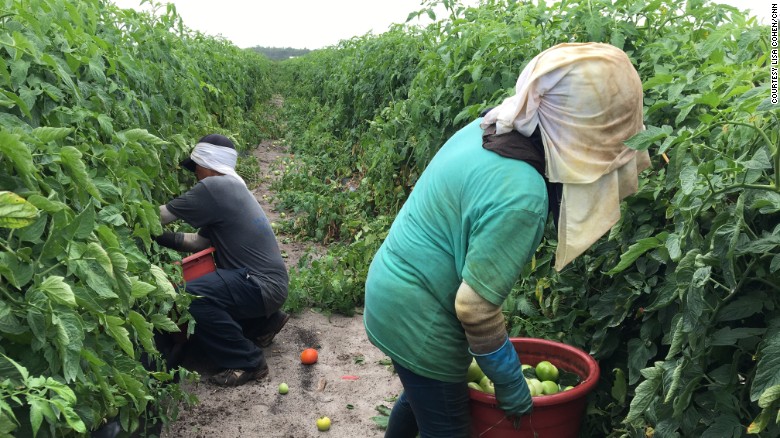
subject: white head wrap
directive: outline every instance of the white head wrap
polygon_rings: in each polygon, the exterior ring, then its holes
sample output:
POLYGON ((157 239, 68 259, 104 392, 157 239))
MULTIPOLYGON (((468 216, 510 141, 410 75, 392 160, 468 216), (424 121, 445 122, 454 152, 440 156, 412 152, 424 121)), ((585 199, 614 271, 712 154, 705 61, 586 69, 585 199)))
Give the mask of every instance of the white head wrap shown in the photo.
POLYGON ((530 61, 517 80, 515 95, 506 99, 483 118, 482 128, 496 123, 496 133, 500 134, 515 130, 529 137, 539 126, 545 148, 546 176, 550 181, 564 184, 559 222, 555 269, 559 271, 607 232, 620 218, 620 201, 638 190, 638 173, 650 165, 649 154, 645 151, 637 152, 622 143, 643 129, 643 91, 639 76, 625 53, 614 46, 598 43, 565 43, 545 50, 530 61))
POLYGON ((218 172, 236 179, 246 186, 244 180, 235 172, 235 168, 237 160, 237 151, 231 148, 215 145, 208 143, 201 142, 196 144, 190 156, 195 163, 201 166, 218 172))

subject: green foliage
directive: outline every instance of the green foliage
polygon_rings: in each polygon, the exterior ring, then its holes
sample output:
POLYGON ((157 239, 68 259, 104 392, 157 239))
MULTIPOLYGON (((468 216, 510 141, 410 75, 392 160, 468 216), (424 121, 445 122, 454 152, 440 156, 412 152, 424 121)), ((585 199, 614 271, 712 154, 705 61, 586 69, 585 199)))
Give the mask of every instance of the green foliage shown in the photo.
MULTIPOLYGON (((298 275, 291 275, 290 295, 287 306, 294 309, 309 305, 350 313, 363 302, 363 286, 369 262, 382 240, 390 221, 377 207, 387 203, 386 191, 375 191, 375 182, 366 176, 370 166, 363 156, 374 151, 362 144, 367 122, 375 118, 388 105, 408 98, 408 90, 416 73, 423 42, 420 31, 397 26, 380 37, 367 36, 344 41, 337 47, 315 51, 305 56, 280 63, 280 91, 284 96, 284 105, 278 119, 285 121, 281 132, 286 132, 296 157, 287 164, 291 167, 272 188, 278 191, 278 207, 291 212, 296 219, 290 225, 290 232, 323 242, 335 243, 329 250, 331 258, 297 266, 298 275)), ((399 201, 407 195, 399 177, 395 175, 397 181, 391 197, 399 201)), ((395 153, 379 160, 382 165, 391 165, 397 159, 395 153)))
POLYGON ((145 369, 140 360, 142 353, 158 363, 159 355, 152 341, 152 331, 178 331, 177 324, 192 320, 186 312, 190 297, 176 292, 171 282, 181 282, 180 271, 152 245, 151 236, 161 233, 158 206, 187 187, 175 169, 196 138, 213 131, 228 133, 242 146, 258 140, 261 134, 255 126, 255 104, 270 99, 270 63, 262 57, 186 29, 172 7, 156 7, 152 14, 119 9, 103 0, 57 0, 7 1, 1 2, 0 69, 0 371, 0 436, 83 436, 117 414, 123 429, 133 432, 145 424, 175 419, 179 401, 191 401, 172 380, 187 375, 185 370, 145 369))
POLYGON ((363 302, 365 280, 371 259, 383 241, 390 221, 388 217, 378 217, 377 219, 365 225, 348 244, 341 243, 330 245, 326 255, 309 255, 299 260, 297 275, 291 275, 288 299, 284 307, 296 311, 311 307, 351 315, 355 312, 355 307, 363 302))
MULTIPOLYGON (((777 333, 780 323, 780 128, 778 107, 769 104, 768 31, 732 7, 701 1, 562 1, 554 4, 489 0, 477 8, 465 8, 452 1, 427 1, 420 14, 443 2, 450 16, 424 29, 397 28, 385 35, 353 39, 337 47, 281 63, 287 136, 300 167, 277 186, 282 205, 302 215, 293 226, 302 236, 341 241, 332 258, 350 260, 347 278, 360 285, 376 245, 357 245, 357 232, 376 217, 392 218, 413 188, 417 177, 446 139, 485 108, 498 104, 511 90, 524 65, 539 52, 559 42, 607 41, 627 52, 643 80, 647 130, 626 142, 633 148, 650 150, 654 167, 642 176, 639 192, 625 201, 621 220, 609 234, 559 274, 552 269, 556 232, 550 227, 533 263, 526 268, 505 308, 511 334, 556 339, 582 347, 599 359, 605 376, 591 403, 585 427, 589 436, 641 436, 652 431, 659 436, 740 436, 746 432, 772 436, 780 432, 777 413, 780 407, 777 333)), ((300 266, 291 281, 310 292, 314 303, 341 309, 346 298, 363 303, 351 284, 341 298, 325 298, 343 288, 341 263, 327 259, 300 266)), ((371 225, 369 229, 380 242, 388 229, 371 225)))
POLYGON ((285 48, 256 46, 248 49, 265 56, 272 61, 286 60, 291 58, 305 55, 311 52, 311 50, 305 49, 299 49, 288 47, 285 48))
POLYGON ((257 158, 253 155, 249 154, 239 155, 236 165, 236 171, 244 180, 250 190, 254 189, 260 182, 260 177, 259 172, 260 170, 257 158))

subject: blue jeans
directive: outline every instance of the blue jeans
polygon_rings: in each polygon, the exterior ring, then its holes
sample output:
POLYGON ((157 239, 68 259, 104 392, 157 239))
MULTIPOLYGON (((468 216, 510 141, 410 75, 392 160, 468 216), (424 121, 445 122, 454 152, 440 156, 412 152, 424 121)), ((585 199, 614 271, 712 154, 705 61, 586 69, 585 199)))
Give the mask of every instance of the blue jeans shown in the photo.
POLYGON ((468 390, 466 381, 454 383, 440 381, 420 376, 401 366, 397 362, 393 361, 394 368, 398 374, 404 389, 393 407, 386 432, 384 438, 415 438, 419 432, 421 438, 468 438, 470 430, 470 415, 468 390))

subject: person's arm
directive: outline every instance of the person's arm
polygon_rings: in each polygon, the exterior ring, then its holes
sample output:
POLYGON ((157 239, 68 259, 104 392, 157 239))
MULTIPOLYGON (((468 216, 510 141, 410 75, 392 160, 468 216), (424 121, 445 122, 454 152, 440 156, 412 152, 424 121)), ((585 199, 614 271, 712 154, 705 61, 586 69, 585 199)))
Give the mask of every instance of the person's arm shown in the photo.
MULTIPOLYGON (((196 252, 207 248, 211 246, 210 240, 197 233, 185 233, 169 231, 165 230, 162 235, 153 237, 158 244, 178 251, 191 252, 196 252)), ((160 219, 163 226, 179 219, 174 214, 169 211, 166 205, 160 205, 160 219)))
POLYGON ((162 235, 154 237, 154 239, 159 245, 179 251, 188 252, 198 252, 211 246, 210 240, 197 233, 190 233, 174 232, 165 230, 162 235))
POLYGON ((470 349, 474 354, 483 354, 492 352, 499 348, 507 335, 504 323, 504 318, 500 307, 489 302, 480 296, 464 281, 460 286, 456 295, 455 304, 456 314, 464 329, 470 349))
POLYGON ((160 217, 161 223, 163 226, 174 221, 179 219, 174 214, 169 211, 166 205, 160 205, 159 207, 160 213, 160 217))
POLYGON ((500 408, 511 415, 521 415, 530 413, 533 407, 530 391, 523 375, 520 360, 507 335, 500 306, 491 303, 480 296, 464 280, 456 293, 455 306, 456 314, 464 329, 469 345, 469 350, 482 370, 494 384, 496 397, 500 408))

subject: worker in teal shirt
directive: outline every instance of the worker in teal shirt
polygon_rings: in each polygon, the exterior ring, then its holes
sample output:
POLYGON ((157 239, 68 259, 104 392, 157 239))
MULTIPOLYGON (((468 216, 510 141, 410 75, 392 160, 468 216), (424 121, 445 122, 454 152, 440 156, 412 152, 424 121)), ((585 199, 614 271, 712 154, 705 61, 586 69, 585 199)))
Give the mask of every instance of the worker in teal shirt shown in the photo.
POLYGON ((370 339, 405 368, 444 381, 458 382, 465 380, 465 367, 471 362, 466 337, 460 322, 455 316, 455 302, 452 295, 463 281, 485 293, 485 299, 497 306, 501 305, 517 279, 522 268, 540 243, 548 213, 548 202, 544 178, 526 162, 502 157, 494 152, 473 145, 483 143, 479 118, 461 130, 447 142, 425 170, 397 217, 386 240, 372 262, 366 287, 367 291, 390 290, 394 293, 367 294, 365 316, 367 333, 370 339), (414 318, 403 318, 401 313, 387 310, 413 308, 414 318))
POLYGON ((530 413, 533 405, 517 353, 508 338, 501 306, 539 245, 550 213, 556 221, 559 244, 556 254, 556 269, 561 269, 605 233, 619 218, 620 200, 637 190, 637 174, 649 165, 649 155, 630 150, 622 142, 642 129, 642 87, 636 72, 624 52, 606 44, 560 44, 541 53, 530 62, 519 77, 516 94, 457 132, 444 144, 426 168, 391 226, 390 232, 371 263, 366 283, 364 323, 369 340, 391 358, 405 390, 393 407, 385 437, 391 438, 468 437, 470 425, 466 371, 473 357, 494 384, 499 407, 512 417, 530 413))

